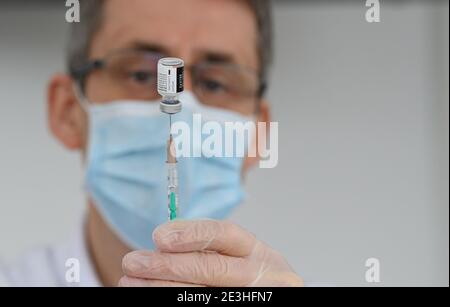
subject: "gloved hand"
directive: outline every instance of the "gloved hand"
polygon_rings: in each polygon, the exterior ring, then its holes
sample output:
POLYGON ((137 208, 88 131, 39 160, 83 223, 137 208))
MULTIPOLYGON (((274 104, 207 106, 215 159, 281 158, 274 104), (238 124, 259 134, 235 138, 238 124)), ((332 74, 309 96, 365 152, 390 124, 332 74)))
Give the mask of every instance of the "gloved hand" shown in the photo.
POLYGON ((281 255, 255 238, 251 233, 228 221, 202 220, 198 221, 176 221, 167 223, 158 227, 152 235, 158 251, 135 251, 128 254, 124 257, 122 264, 125 276, 120 279, 119 286, 211 286, 215 287, 272 286, 303 286, 303 281, 290 267, 281 255))

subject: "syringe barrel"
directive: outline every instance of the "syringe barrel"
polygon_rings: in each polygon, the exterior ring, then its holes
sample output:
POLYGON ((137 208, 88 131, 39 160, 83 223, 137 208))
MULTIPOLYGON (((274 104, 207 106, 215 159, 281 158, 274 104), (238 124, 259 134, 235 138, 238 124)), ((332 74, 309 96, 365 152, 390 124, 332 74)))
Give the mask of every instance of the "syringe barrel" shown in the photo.
POLYGON ((169 221, 174 220, 178 215, 178 179, 176 167, 176 163, 167 163, 168 171, 168 195, 167 193, 168 199, 168 217, 169 221))
POLYGON ((178 187, 178 178, 176 166, 176 163, 167 163, 168 179, 168 186, 171 187, 178 187))

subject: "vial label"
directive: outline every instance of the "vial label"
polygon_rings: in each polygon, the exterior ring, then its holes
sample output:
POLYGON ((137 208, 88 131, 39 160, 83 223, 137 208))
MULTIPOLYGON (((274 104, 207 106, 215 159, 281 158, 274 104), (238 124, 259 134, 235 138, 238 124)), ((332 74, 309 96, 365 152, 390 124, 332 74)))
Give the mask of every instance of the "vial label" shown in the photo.
POLYGON ((158 72, 158 91, 163 92, 167 94, 176 94, 184 91, 184 67, 172 67, 168 66, 160 65, 158 72))
POLYGON ((178 67, 177 70, 177 92, 179 93, 184 91, 184 66, 182 67, 178 67))

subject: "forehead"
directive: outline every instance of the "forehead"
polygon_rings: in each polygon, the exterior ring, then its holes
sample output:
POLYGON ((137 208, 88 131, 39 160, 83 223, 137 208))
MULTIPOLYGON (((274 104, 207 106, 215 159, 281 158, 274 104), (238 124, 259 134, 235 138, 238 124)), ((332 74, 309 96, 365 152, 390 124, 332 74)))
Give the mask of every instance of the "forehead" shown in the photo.
POLYGON ((91 57, 101 57, 111 50, 129 47, 136 43, 157 46, 166 51, 169 55, 183 58, 186 63, 193 63, 210 53, 218 53, 226 55, 235 63, 257 69, 258 65, 257 38, 257 29, 254 14, 246 0, 126 0, 107 0, 104 9, 103 23, 99 31, 94 37, 91 50, 91 57))

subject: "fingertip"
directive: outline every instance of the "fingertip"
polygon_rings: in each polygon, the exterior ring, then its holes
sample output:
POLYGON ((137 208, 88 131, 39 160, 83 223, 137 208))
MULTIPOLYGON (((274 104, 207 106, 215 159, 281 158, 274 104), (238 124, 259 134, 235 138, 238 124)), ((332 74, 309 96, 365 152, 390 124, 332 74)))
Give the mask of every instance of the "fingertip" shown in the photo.
POLYGON ((185 226, 179 222, 172 222, 161 225, 154 230, 152 234, 152 239, 155 244, 156 248, 160 251, 171 251, 174 244, 178 241, 180 237, 184 232, 185 226))
POLYGON ((122 272, 125 274, 129 273, 130 262, 131 264, 133 261, 133 253, 135 252, 130 252, 123 257, 122 262, 122 272))
POLYGON ((118 283, 118 287, 129 287, 130 285, 129 277, 128 276, 124 276, 121 278, 120 279, 118 283))
POLYGON ((151 256, 151 252, 147 251, 132 251, 124 256, 122 260, 122 270, 125 275, 133 275, 140 272, 146 268, 146 264, 149 260, 151 256))
POLYGON ((161 238, 165 237, 166 234, 171 232, 171 231, 176 225, 176 221, 171 221, 157 226, 153 231, 152 234, 152 238, 154 242, 161 239, 161 238))

